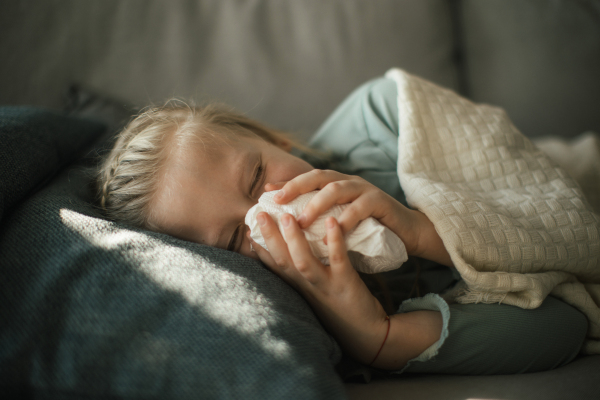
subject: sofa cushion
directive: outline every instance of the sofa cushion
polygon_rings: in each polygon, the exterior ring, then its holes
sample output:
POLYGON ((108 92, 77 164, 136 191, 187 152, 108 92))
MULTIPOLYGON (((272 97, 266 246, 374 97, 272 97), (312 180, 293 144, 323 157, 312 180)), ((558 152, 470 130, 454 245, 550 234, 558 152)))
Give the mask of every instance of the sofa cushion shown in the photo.
POLYGON ((31 192, 73 159, 86 143, 100 134, 105 128, 102 124, 92 121, 69 117, 59 113, 32 107, 14 107, 6 106, 0 108, 0 221, 7 210, 31 192))
POLYGON ((78 165, 65 170, 34 195, 22 200, 2 222, 0 236, 0 392, 12 398, 22 396, 38 398, 153 398, 338 399, 345 398, 342 384, 333 367, 341 357, 339 347, 321 326, 305 301, 292 289, 258 262, 234 253, 192 243, 106 221, 91 201, 89 169, 78 165))

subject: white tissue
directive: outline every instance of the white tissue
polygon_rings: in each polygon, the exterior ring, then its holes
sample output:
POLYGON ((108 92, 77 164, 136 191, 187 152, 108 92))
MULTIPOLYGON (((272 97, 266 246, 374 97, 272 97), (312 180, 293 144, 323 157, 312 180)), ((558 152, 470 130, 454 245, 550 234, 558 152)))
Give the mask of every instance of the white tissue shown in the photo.
MULTIPOLYGON (((354 229, 346 234, 345 238, 350 260, 356 270, 365 273, 376 273, 392 270, 401 266, 408 258, 404 244, 396 234, 373 218, 367 218, 359 223, 354 229)), ((281 218, 286 212, 297 218, 309 201, 318 191, 314 191, 300 196, 288 203, 281 205, 274 202, 273 198, 278 191, 271 191, 263 194, 259 199, 258 203, 249 210, 245 219, 245 224, 250 228, 252 239, 263 248, 268 249, 258 225, 256 217, 259 212, 263 211, 269 214, 277 224, 285 240, 285 234, 281 222, 281 218)), ((325 221, 327 217, 332 216, 337 219, 347 205, 336 205, 318 217, 307 229, 303 230, 314 255, 322 261, 325 265, 329 265, 328 255, 328 248, 322 240, 326 235, 325 221)))

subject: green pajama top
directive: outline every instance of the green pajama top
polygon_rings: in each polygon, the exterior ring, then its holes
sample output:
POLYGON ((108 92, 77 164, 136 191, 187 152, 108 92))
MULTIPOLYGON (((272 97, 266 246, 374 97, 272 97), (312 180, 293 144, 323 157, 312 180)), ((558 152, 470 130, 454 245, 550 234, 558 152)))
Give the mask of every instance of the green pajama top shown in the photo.
MULTIPOLYGON (((460 278, 455 270, 426 261, 421 269, 421 285, 427 295, 403 301, 396 312, 403 313, 418 310, 434 310, 442 312, 443 329, 439 340, 398 372, 466 374, 508 374, 541 371, 558 367, 571 361, 578 353, 587 332, 587 318, 577 310, 553 297, 548 297, 538 309, 528 310, 502 304, 448 304, 438 294, 452 286, 460 278)), ((386 78, 379 78, 367 82, 351 93, 324 123, 310 142, 310 146, 328 153, 326 161, 304 155, 315 167, 335 169, 343 173, 361 176, 406 205, 406 201, 396 173, 399 130, 396 82, 386 78)), ((405 264, 399 270, 386 274, 388 286, 392 295, 402 296, 401 285, 394 286, 403 279, 414 279, 414 273, 405 264)))

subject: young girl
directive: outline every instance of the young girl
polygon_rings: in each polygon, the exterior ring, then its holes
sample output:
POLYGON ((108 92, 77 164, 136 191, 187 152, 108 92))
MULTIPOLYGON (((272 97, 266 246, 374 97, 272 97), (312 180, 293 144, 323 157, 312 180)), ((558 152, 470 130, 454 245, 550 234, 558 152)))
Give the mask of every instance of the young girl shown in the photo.
POLYGON ((402 204, 404 198, 395 173, 394 143, 398 136, 396 90, 394 81, 382 78, 361 86, 337 109, 314 137, 313 146, 330 152, 332 161, 341 171, 317 169, 303 159, 291 154, 292 147, 300 147, 283 134, 238 114, 213 106, 197 108, 176 104, 150 109, 140 115, 121 132, 113 149, 104 162, 99 175, 100 203, 111 218, 190 241, 234 251, 259 260, 304 296, 329 332, 336 338, 346 353, 364 364, 396 371, 481 374, 530 372, 554 368, 570 361, 577 355, 586 334, 587 320, 579 311, 551 297, 534 311, 498 304, 447 304, 437 293, 404 302, 397 312, 389 317, 350 263, 342 236, 367 217, 373 217, 392 230, 405 244, 409 255, 432 261, 437 266, 452 268, 452 261, 433 225, 425 215, 402 204), (287 244, 269 215, 262 213, 257 218, 270 253, 252 242, 243 218, 264 191, 282 189, 276 201, 283 205, 303 193, 320 190, 297 219, 288 214, 282 218, 287 244), (338 220, 328 218, 326 242, 330 253, 330 266, 324 266, 313 256, 301 230, 335 204, 349 204, 338 220))

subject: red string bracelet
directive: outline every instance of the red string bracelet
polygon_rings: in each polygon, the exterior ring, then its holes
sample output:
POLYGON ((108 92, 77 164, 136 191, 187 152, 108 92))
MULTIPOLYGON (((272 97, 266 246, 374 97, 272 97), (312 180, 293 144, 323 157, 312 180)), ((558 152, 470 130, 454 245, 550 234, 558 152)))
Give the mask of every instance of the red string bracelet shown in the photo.
POLYGON ((388 326, 386 334, 383 342, 377 353, 373 359, 369 364, 370 367, 374 362, 375 362, 382 350, 385 344, 389 334, 391 322, 389 316, 386 316, 386 320, 388 321, 388 326))

